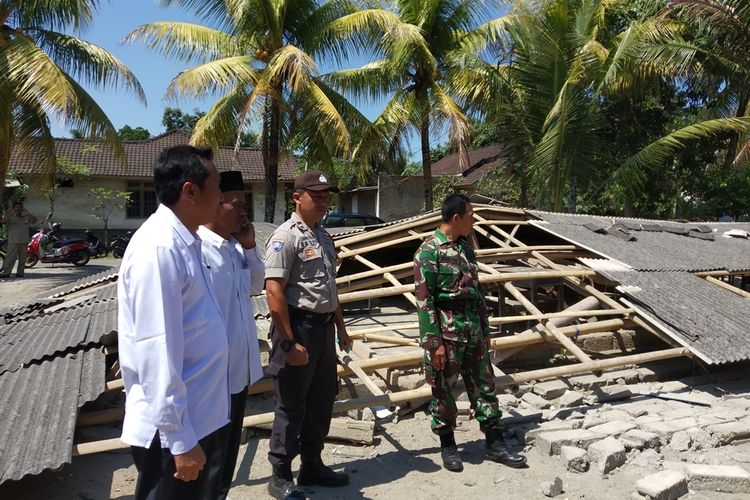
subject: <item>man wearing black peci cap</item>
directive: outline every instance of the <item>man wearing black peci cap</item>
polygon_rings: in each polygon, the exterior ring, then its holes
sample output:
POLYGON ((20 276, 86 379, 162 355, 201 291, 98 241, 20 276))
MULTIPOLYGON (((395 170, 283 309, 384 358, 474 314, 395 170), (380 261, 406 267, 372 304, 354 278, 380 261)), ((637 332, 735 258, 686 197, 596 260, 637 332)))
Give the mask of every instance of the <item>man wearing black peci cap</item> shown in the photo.
POLYGON ((349 476, 331 471, 321 460, 324 440, 329 430, 334 400, 338 390, 334 329, 336 330, 340 347, 345 350, 352 343, 345 328, 336 290, 336 256, 333 241, 319 224, 328 209, 329 193, 338 191, 321 171, 310 170, 295 178, 293 198, 296 208, 290 219, 280 225, 266 243, 266 291, 272 322, 271 334, 272 344, 269 372, 274 378, 276 405, 268 458, 274 470, 268 488, 274 498, 305 498, 304 493, 294 485, 290 463, 299 453, 302 461, 297 485, 345 486, 349 476))
POLYGON ((263 376, 253 310, 250 296, 261 294, 264 282, 264 264, 257 251, 254 227, 247 217, 243 179, 240 171, 226 171, 220 173, 220 187, 223 197, 216 220, 199 227, 198 234, 201 240, 202 260, 222 314, 228 336, 229 354, 228 382, 230 394, 230 422, 218 500, 227 498, 234 474, 240 444, 248 384, 252 384, 263 376))

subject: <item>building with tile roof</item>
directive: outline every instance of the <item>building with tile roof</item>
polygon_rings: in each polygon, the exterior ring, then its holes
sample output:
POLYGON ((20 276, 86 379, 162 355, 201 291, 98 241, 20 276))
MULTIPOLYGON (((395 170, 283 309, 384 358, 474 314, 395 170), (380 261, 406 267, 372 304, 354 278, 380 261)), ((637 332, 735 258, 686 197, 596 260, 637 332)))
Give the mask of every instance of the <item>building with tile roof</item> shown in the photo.
MULTIPOLYGON (((60 194, 55 203, 55 221, 60 222, 65 229, 100 228, 102 223, 90 213, 92 201, 88 190, 93 187, 103 187, 132 193, 129 206, 112 214, 109 223, 111 229, 136 229, 156 208, 157 204, 152 182, 154 162, 163 149, 189 142, 189 135, 181 131, 170 131, 143 141, 123 141, 127 161, 116 159, 112 147, 98 140, 55 138, 55 147, 58 157, 72 164, 85 166, 89 173, 83 178, 66 179, 58 175, 60 194)), ((214 161, 219 171, 234 170, 242 171, 246 187, 247 199, 251 217, 255 220, 263 220, 265 208, 265 180, 262 154, 261 150, 253 148, 238 148, 236 155, 234 147, 219 147, 214 150, 214 161)), ((31 187, 25 204, 30 212, 41 218, 48 212, 48 201, 40 191, 41 179, 38 152, 15 148, 10 161, 10 170, 31 187)), ((279 167, 276 218, 278 223, 283 220, 286 206, 286 193, 292 182, 295 163, 295 157, 282 158, 279 167)))

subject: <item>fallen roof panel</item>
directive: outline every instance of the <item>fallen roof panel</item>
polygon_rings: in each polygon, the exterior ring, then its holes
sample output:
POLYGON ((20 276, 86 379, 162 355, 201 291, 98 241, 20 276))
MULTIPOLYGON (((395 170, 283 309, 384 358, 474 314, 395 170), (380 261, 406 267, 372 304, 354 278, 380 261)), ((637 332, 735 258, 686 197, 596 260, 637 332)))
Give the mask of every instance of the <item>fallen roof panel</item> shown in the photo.
POLYGON ((0 483, 10 480, 18 480, 27 475, 39 474, 46 469, 55 469, 70 461, 78 410, 85 402, 95 399, 104 389, 105 379, 104 355, 99 348, 86 351, 82 350, 13 372, 7 372, 0 376, 0 406, 3 410, 3 417, 0 421, 0 442, 3 450, 0 454, 0 483))
POLYGON ((750 324, 750 301, 688 272, 600 271, 607 277, 622 284, 619 288, 634 306, 659 322, 663 330, 679 342, 694 351, 705 361, 712 364, 720 364, 750 359, 750 345, 747 341, 747 331, 750 324))

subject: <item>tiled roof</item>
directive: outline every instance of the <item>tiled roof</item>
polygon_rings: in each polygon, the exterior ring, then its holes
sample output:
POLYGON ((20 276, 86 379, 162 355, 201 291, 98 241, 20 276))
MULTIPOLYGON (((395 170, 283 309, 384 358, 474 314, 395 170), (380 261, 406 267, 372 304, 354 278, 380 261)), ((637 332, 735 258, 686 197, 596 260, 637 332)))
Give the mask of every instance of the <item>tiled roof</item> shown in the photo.
POLYGON ((472 169, 498 159, 503 149, 501 145, 492 145, 481 148, 468 150, 469 162, 466 168, 461 169, 459 165, 459 154, 455 153, 446 156, 433 164, 431 169, 433 176, 450 175, 465 175, 472 169))
POLYGON ((86 402, 96 399, 105 387, 105 357, 101 349, 94 348, 71 353, 13 372, 6 372, 0 376, 0 406, 3 410, 3 417, 0 421, 0 483, 10 480, 18 480, 29 474, 38 474, 47 469, 55 469, 71 461, 72 447, 79 408, 86 402))
MULTIPOLYGON (((180 131, 171 131, 143 141, 124 141, 123 145, 127 156, 127 165, 113 157, 112 148, 101 141, 95 140, 54 138, 57 157, 64 157, 76 164, 82 164, 88 167, 92 176, 143 177, 152 177, 155 160, 164 148, 189 143, 189 135, 180 131)), ((233 147, 219 147, 214 150, 214 161, 219 171, 232 170, 241 170, 245 181, 256 181, 265 179, 261 150, 251 148, 240 148, 235 163, 233 147)), ((16 147, 12 153, 10 161, 10 170, 18 174, 31 174, 36 173, 40 152, 26 151, 16 147)), ((288 157, 280 161, 278 178, 282 181, 289 181, 293 180, 294 157, 288 157)))
POLYGON ((720 270, 737 271, 750 270, 750 240, 723 237, 723 232, 732 229, 750 230, 750 223, 689 223, 565 214, 529 211, 533 215, 547 222, 536 224, 539 228, 594 251, 600 255, 617 260, 637 270, 652 271, 691 271, 720 270), (635 238, 631 241, 626 241, 611 234, 600 234, 583 225, 604 227, 611 226, 613 222, 637 225, 657 225, 671 230, 690 229, 705 226, 711 230, 714 237, 713 241, 696 238, 667 231, 630 231, 635 238))
POLYGON ((633 305, 658 321, 662 330, 697 354, 705 363, 718 364, 741 361, 750 359, 750 345, 747 341, 747 329, 750 322, 750 310, 748 300, 688 272, 600 271, 607 277, 624 285, 620 289, 633 305))

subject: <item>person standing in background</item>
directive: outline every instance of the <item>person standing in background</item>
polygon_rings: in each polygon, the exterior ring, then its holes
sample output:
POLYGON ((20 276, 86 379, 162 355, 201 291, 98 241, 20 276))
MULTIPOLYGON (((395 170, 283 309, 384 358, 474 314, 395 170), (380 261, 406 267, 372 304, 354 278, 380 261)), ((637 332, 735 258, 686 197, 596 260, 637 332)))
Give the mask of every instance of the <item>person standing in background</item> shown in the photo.
POLYGON ((29 225, 36 223, 38 219, 26 210, 21 201, 16 201, 10 211, 2 218, 2 223, 7 226, 7 247, 6 256, 0 274, 0 278, 6 278, 10 276, 14 263, 17 263, 16 275, 19 279, 24 277, 27 248, 29 241, 29 225))

